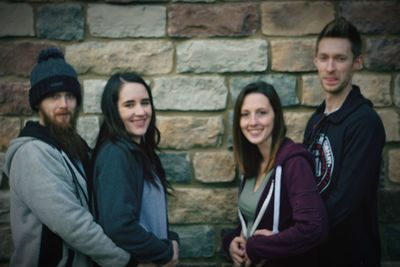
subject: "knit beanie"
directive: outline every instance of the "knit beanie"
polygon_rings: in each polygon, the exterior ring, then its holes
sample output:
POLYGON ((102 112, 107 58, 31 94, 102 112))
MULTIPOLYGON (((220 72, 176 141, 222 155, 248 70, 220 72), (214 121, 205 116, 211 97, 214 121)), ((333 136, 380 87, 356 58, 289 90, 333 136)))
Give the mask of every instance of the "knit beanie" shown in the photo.
POLYGON ((78 106, 81 104, 81 89, 76 72, 71 65, 66 62, 63 54, 57 47, 51 47, 41 51, 38 57, 38 61, 32 70, 30 78, 31 88, 29 92, 29 99, 31 108, 37 111, 37 107, 43 98, 52 93, 63 91, 69 91, 76 97, 78 106))

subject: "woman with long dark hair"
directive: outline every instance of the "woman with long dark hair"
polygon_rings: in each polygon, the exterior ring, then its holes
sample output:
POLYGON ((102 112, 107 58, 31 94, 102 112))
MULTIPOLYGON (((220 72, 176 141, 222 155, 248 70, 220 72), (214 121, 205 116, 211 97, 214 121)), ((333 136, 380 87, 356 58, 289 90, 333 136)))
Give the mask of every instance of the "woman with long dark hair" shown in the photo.
POLYGON ((104 229, 105 233, 120 247, 131 253, 137 264, 144 264, 176 266, 178 258, 178 235, 169 230, 167 207, 167 195, 171 187, 166 178, 164 170, 156 151, 160 138, 160 134, 156 126, 156 114, 150 89, 146 82, 136 73, 116 73, 109 78, 102 95, 101 106, 104 120, 102 124, 94 151, 93 186, 97 220, 104 229))
POLYGON ((224 251, 228 252, 235 266, 314 266, 316 259, 314 247, 327 236, 327 214, 321 198, 317 190, 313 171, 313 160, 310 153, 300 144, 296 144, 286 136, 286 128, 280 99, 272 85, 261 81, 247 85, 238 96, 234 109, 233 134, 233 147, 235 159, 242 175, 242 179, 238 204, 238 211, 240 223, 236 229, 224 237, 223 244, 224 251))

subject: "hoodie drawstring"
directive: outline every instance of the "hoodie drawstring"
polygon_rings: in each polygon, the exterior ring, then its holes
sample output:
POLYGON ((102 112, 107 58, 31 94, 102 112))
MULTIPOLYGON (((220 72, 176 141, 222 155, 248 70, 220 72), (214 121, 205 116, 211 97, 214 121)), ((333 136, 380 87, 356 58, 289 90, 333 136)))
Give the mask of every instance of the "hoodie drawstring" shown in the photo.
POLYGON ((245 239, 247 239, 253 235, 259 224, 261 220, 264 215, 272 196, 272 193, 275 189, 274 198, 273 224, 273 233, 279 233, 279 227, 280 205, 281 183, 282 168, 279 164, 276 169, 275 174, 275 178, 272 182, 267 196, 263 203, 263 204, 255 220, 250 233, 247 233, 247 226, 243 216, 238 206, 238 213, 242 228, 245 239))

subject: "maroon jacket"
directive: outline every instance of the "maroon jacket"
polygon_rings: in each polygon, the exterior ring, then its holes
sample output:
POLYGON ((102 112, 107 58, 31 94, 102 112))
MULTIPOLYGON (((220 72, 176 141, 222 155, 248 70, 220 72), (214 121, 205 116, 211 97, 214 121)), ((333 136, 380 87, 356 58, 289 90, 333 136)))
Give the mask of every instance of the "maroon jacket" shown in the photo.
MULTIPOLYGON (((246 251, 253 264, 256 264, 263 260, 266 260, 266 266, 297 266, 301 263, 308 267, 316 265, 316 246, 327 238, 328 230, 327 214, 321 198, 317 190, 315 179, 313 172, 313 159, 311 154, 300 144, 296 144, 287 137, 278 151, 274 167, 274 171, 262 194, 258 203, 256 213, 258 213, 267 195, 272 182, 275 178, 275 170, 278 165, 282 166, 279 226, 279 233, 269 236, 258 235, 250 237, 247 241, 246 247, 246 251)), ((273 220, 273 215, 274 199, 273 196, 257 229, 265 229, 272 230, 273 220)), ((234 237, 240 235, 241 229, 240 224, 234 231, 224 236, 223 243, 223 249, 229 253, 229 246, 234 237)))

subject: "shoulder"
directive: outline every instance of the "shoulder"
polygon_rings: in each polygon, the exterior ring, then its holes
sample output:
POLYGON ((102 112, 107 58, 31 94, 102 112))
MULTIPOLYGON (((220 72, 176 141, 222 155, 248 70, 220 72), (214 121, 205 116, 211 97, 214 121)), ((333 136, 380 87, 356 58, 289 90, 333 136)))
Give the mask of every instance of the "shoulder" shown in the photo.
POLYGON ((365 134, 372 133, 376 134, 379 133, 384 134, 384 128, 383 123, 380 117, 376 111, 371 107, 365 104, 363 104, 349 116, 349 119, 347 125, 352 129, 356 130, 364 131, 365 134))
POLYGON ((58 158, 62 156, 62 153, 58 149, 51 145, 43 141, 33 138, 32 138, 20 146, 20 148, 15 152, 17 157, 17 155, 22 155, 23 158, 30 158, 37 159, 45 157, 56 157, 58 158))
POLYGON ((303 144, 294 142, 294 141, 289 138, 285 138, 284 142, 281 145, 278 151, 277 156, 277 163, 280 164, 289 160, 296 158, 304 159, 309 161, 313 159, 311 154, 306 148, 303 144))
POLYGON ((104 162, 108 163, 118 161, 128 161, 134 163, 140 161, 140 153, 138 149, 134 145, 127 142, 121 141, 112 142, 107 140, 98 150, 95 156, 95 162, 104 162))

